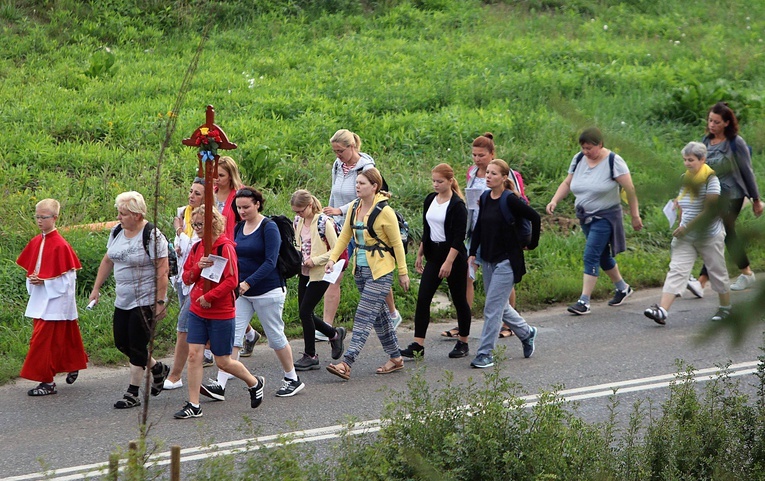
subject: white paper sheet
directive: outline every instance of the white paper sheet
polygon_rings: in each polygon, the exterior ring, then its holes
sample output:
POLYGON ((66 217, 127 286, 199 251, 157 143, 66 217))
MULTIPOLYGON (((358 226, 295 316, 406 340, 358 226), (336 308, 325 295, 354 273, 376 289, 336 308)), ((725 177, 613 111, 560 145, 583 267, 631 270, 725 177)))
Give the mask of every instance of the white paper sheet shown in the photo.
POLYGON ((345 259, 339 259, 333 266, 333 270, 329 273, 325 273, 322 280, 330 283, 331 284, 335 284, 339 277, 342 272, 343 267, 345 264, 345 259))
POLYGON ((670 229, 672 228, 677 220, 677 210, 674 201, 674 199, 670 199, 664 207, 663 212, 668 220, 670 229))
POLYGON ((208 259, 212 260, 214 264, 212 266, 204 268, 201 273, 201 277, 208 279, 214 282, 219 282, 222 276, 222 274, 228 262, 228 259, 220 256, 214 255, 209 255, 208 259))
POLYGON ((465 188, 466 200, 466 205, 467 209, 472 210, 479 210, 480 206, 479 204, 481 195, 485 189, 481 188, 465 188))

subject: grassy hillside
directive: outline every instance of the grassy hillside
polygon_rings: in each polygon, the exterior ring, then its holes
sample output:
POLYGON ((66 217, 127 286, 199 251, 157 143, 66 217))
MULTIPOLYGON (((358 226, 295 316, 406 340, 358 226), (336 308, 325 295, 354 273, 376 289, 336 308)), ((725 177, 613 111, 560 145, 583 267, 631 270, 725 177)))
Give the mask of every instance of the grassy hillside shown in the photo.
MULTIPOLYGON (((332 154, 328 139, 338 128, 350 128, 362 137, 363 149, 375 158, 394 192, 393 205, 407 216, 416 234, 421 231, 421 199, 430 190, 429 169, 438 162, 449 162, 460 173, 470 165, 470 141, 485 131, 494 132, 499 156, 524 174, 533 206, 542 212, 577 149, 577 129, 594 122, 608 134, 607 146, 623 154, 634 174, 646 229, 628 235, 629 251, 618 258, 627 279, 633 285, 658 285, 663 279, 668 258, 669 231, 659 209, 676 189, 674 181, 683 170, 679 148, 702 135, 706 108, 723 98, 742 116, 742 134, 755 150, 755 170, 762 173, 765 126, 763 111, 765 4, 735 0, 726 4, 711 1, 643 0, 626 2, 537 0, 493 2, 432 0, 341 1, 285 0, 254 7, 249 2, 20 0, 0 3, 0 27, 6 40, 0 55, 0 119, 6 130, 0 156, 6 174, 0 178, 0 273, 11 301, 0 308, 0 353, 9 356, 8 373, 15 374, 24 350, 8 338, 27 339, 30 329, 23 317, 23 277, 12 261, 35 229, 31 219, 36 201, 50 195, 63 201, 62 225, 113 219, 115 195, 129 189, 152 195, 158 149, 184 74, 207 24, 211 24, 197 71, 177 117, 178 127, 160 173, 159 225, 169 229, 172 210, 182 204, 196 165, 195 151, 179 143, 204 121, 204 105, 215 105, 217 121, 240 147, 232 152, 248 182, 268 192, 267 213, 288 213, 287 197, 297 188, 307 188, 327 202, 332 154)), ((548 219, 540 247, 526 257, 531 271, 520 287, 519 303, 524 308, 576 298, 581 283, 581 235, 569 235, 574 202, 570 198, 559 206, 561 219, 548 219)), ((84 261, 79 288, 89 291, 105 242, 104 234, 70 234, 69 238, 84 261)), ((99 360, 119 359, 107 353, 109 318, 106 309, 83 314, 83 323, 93 329, 89 350, 99 360)), ((352 314, 354 289, 349 282, 341 314, 347 322, 352 314)), ((290 296, 284 320, 299 329, 294 296, 290 296)), ((403 313, 411 315, 415 292, 399 296, 403 313)), ((765 265, 762 248, 751 255, 757 269, 765 265)), ((611 286, 601 281, 595 294, 604 296, 611 286)), ((753 228, 751 212, 745 213, 743 223, 753 228)))

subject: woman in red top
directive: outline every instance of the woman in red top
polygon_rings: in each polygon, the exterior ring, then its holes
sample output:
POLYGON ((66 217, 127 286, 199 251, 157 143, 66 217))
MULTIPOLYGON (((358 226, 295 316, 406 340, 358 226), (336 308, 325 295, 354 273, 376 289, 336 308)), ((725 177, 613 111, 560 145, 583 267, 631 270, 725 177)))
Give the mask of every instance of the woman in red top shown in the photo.
MULTIPOLYGON (((186 285, 194 284, 189 294, 190 300, 190 311, 188 315, 188 330, 187 339, 189 346, 188 371, 189 402, 173 416, 178 419, 184 419, 202 416, 199 400, 203 374, 202 362, 204 354, 204 346, 208 341, 218 367, 247 383, 250 394, 252 408, 258 407, 262 401, 265 380, 262 376, 254 377, 242 363, 231 358, 235 328, 235 299, 234 290, 238 288, 238 278, 237 259, 234 243, 225 235, 225 219, 213 208, 212 234, 213 239, 209 257, 205 255, 204 239, 195 244, 184 266, 183 280, 186 285), (225 262, 220 277, 217 282, 209 280, 210 288, 206 293, 204 287, 206 279, 202 275, 203 269, 211 267, 215 264, 212 255, 224 258, 225 262)), ((205 206, 200 206, 192 213, 192 227, 204 223, 205 206)))

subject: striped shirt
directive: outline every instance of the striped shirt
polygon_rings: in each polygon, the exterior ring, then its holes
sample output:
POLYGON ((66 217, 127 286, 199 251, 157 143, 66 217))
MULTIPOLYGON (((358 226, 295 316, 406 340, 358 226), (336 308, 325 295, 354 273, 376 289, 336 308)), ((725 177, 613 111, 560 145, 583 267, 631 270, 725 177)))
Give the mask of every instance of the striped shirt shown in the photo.
MULTIPOLYGON (((686 226, 698 216, 700 215, 703 210, 707 195, 720 195, 721 190, 720 181, 716 175, 711 175, 705 184, 700 187, 698 194, 691 199, 691 195, 686 193, 677 201, 682 211, 680 226, 686 226)), ((703 232, 693 231, 689 232, 685 235, 688 240, 695 240, 700 237, 707 238, 714 237, 723 229, 723 225, 718 215, 703 232)))

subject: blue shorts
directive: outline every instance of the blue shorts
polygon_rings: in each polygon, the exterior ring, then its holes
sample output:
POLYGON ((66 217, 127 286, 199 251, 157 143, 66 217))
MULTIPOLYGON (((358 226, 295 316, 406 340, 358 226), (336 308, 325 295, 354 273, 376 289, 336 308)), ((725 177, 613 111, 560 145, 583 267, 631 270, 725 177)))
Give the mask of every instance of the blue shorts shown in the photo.
MULTIPOLYGON (((190 296, 183 296, 184 299, 179 310, 177 322, 177 332, 184 333, 188 333, 188 315, 190 312, 190 296)), ((179 294, 179 301, 180 299, 182 294, 179 294)))
POLYGON ((206 344, 209 340, 211 352, 216 356, 222 356, 231 355, 234 341, 235 323, 234 319, 217 320, 205 319, 200 317, 192 312, 189 312, 187 317, 188 323, 188 329, 187 342, 190 344, 206 344))

